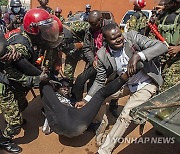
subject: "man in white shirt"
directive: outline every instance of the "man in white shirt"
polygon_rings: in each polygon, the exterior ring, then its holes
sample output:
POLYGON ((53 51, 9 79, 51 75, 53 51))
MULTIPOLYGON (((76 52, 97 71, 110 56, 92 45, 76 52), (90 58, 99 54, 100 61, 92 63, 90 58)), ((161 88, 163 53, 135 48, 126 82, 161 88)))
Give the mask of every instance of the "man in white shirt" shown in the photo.
POLYGON ((107 46, 103 47, 97 52, 98 58, 97 76, 93 85, 84 99, 85 102, 89 102, 89 101, 97 91, 103 87, 107 82, 113 80, 116 76, 127 72, 129 78, 125 85, 117 92, 110 97, 115 98, 120 98, 127 95, 131 95, 116 122, 112 129, 106 137, 104 143, 97 143, 101 145, 98 151, 101 154, 107 154, 111 153, 117 142, 116 138, 121 138, 131 122, 131 118, 129 114, 131 109, 140 105, 144 103, 156 93, 158 86, 162 86, 163 80, 161 74, 159 70, 157 62, 155 61, 156 57, 166 52, 167 48, 165 44, 157 40, 152 40, 134 31, 122 34, 119 27, 115 24, 108 24, 102 29, 104 37, 107 43, 107 46), (136 74, 136 66, 139 61, 142 61, 145 67, 136 74))

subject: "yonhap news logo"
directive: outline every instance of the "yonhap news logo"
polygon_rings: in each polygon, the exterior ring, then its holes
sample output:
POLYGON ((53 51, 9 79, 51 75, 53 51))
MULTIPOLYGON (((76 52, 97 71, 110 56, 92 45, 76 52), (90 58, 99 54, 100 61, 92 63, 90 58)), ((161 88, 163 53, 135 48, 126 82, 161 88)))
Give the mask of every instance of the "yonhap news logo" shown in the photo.
POLYGON ((122 136, 121 138, 115 137, 117 138, 113 138, 113 142, 116 143, 122 144, 123 143, 130 143, 128 144, 132 143, 139 144, 144 144, 148 143, 153 144, 174 144, 175 142, 175 137, 138 137, 140 138, 134 137, 127 137, 123 138, 122 136))

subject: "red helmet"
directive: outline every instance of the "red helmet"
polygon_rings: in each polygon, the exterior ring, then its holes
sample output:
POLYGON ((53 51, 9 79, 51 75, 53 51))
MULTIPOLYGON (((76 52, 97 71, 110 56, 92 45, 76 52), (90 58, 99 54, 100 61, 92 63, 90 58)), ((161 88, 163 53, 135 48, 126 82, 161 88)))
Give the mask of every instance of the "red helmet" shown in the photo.
POLYGON ((58 7, 53 11, 56 13, 61 13, 62 11, 62 9, 58 7))
POLYGON ((138 7, 142 8, 146 6, 146 4, 145 0, 134 0, 133 4, 138 6, 138 7))
POLYGON ((39 29, 37 25, 39 22, 44 21, 50 18, 50 14, 46 11, 43 9, 37 8, 33 8, 35 9, 30 9, 25 15, 24 17, 23 24, 25 31, 31 34, 34 34, 35 35, 39 33, 39 29))
POLYGON ((29 10, 27 13, 26 13, 23 21, 23 25, 26 32, 30 34, 36 35, 40 33, 43 39, 48 41, 53 42, 57 40, 59 35, 59 26, 57 21, 53 19, 51 15, 46 11, 43 9, 37 8, 29 10))
POLYGON ((63 29, 63 26, 61 21, 57 16, 53 15, 51 15, 52 18, 57 21, 59 28, 59 33, 62 33, 63 29))

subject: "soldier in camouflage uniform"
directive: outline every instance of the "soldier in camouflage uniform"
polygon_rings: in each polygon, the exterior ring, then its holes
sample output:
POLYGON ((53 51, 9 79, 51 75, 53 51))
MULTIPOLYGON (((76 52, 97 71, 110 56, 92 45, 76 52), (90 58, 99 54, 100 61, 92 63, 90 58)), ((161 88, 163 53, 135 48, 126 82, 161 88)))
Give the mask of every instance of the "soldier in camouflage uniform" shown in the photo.
POLYGON ((60 19, 63 24, 65 22, 65 18, 61 15, 62 11, 62 9, 58 7, 54 10, 56 16, 60 19))
MULTIPOLYGON (((6 53, 1 59, 4 65, 2 70, 5 75, 10 79, 16 82, 18 82, 18 86, 16 87, 12 87, 2 83, 0 83, 0 109, 7 123, 6 127, 0 136, 0 147, 10 152, 20 152, 22 149, 11 141, 11 140, 14 136, 20 132, 21 126, 23 123, 23 121, 21 113, 27 107, 28 103, 25 97, 27 92, 29 88, 26 87, 30 86, 32 86, 27 84, 31 81, 35 81, 33 78, 25 75, 15 67, 12 63, 12 61, 16 61, 17 60, 22 56, 30 60, 31 56, 31 55, 26 46, 22 44, 18 43, 17 43, 13 45, 8 45, 6 48, 6 53)), ((25 37, 30 41, 26 34, 22 33, 23 37, 25 37)))
POLYGON ((146 4, 144 0, 134 0, 134 10, 135 12, 127 22, 126 27, 125 26, 126 31, 134 30, 139 32, 140 34, 144 35, 145 31, 146 24, 148 20, 146 15, 140 10, 144 7, 145 7, 146 4))
POLYGON ((21 57, 25 58, 31 62, 33 62, 33 57, 35 54, 33 48, 34 44, 43 46, 44 47, 49 46, 55 43, 57 43, 59 35, 62 30, 62 25, 60 25, 51 18, 50 14, 42 9, 37 9, 37 8, 32 10, 28 11, 23 21, 24 31, 23 30, 11 32, 8 35, 7 39, 8 43, 5 54, 1 56, 1 61, 4 65, 3 70, 3 76, 7 77, 11 81, 16 84, 12 86, 2 82, 0 84, 0 108, 2 112, 7 123, 7 125, 3 132, 0 135, 0 147, 10 152, 14 152, 19 153, 22 149, 10 140, 15 136, 15 135, 19 133, 23 121, 21 113, 27 106, 27 101, 25 97, 29 89, 34 86, 38 87, 41 80, 47 80, 48 76, 45 72, 45 69, 40 75, 34 76, 30 76, 23 73, 27 70, 21 70, 15 65, 18 61, 17 60, 21 57), (30 27, 33 22, 37 26, 30 27), (53 30, 49 28, 53 26, 53 30), (42 44, 37 44, 40 42, 42 44))
POLYGON ((162 71, 164 78, 164 84, 162 87, 161 91, 163 91, 172 86, 176 84, 180 81, 180 60, 179 62, 180 56, 180 10, 180 1, 178 0, 161 0, 160 3, 160 5, 164 5, 164 8, 162 12, 158 17, 157 23, 159 32, 160 32, 165 39, 166 41, 169 45, 168 53, 162 57, 161 56, 162 66, 162 71))
POLYGON ((75 69, 77 64, 79 60, 84 59, 83 56, 82 50, 84 35, 85 35, 85 31, 89 25, 89 23, 88 22, 80 21, 73 21, 75 22, 66 23, 69 25, 64 25, 64 30, 63 28, 64 34, 64 41, 65 43, 62 49, 62 50, 66 55, 65 65, 64 70, 64 75, 70 79, 71 83, 73 83, 75 69))
POLYGON ((53 14, 54 14, 54 13, 53 9, 48 6, 47 6, 49 2, 49 0, 38 0, 38 1, 40 5, 41 6, 36 7, 38 8, 45 9, 48 13, 53 14))

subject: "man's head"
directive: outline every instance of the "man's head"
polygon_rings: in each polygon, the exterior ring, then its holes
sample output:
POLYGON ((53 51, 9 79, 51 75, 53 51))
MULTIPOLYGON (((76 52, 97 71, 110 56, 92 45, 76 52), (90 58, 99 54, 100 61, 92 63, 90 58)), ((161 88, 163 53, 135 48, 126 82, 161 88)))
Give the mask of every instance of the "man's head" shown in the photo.
POLYGON ((124 38, 119 27, 116 23, 112 23, 108 24, 102 28, 102 32, 105 39, 110 48, 112 48, 114 50, 118 50, 122 48, 124 44, 124 38))
POLYGON ((95 31, 100 30, 101 29, 103 25, 103 21, 102 14, 100 11, 96 10, 95 10, 91 12, 90 13, 88 17, 88 21, 90 25, 92 30, 95 31))
POLYGON ((50 0, 38 0, 39 3, 42 7, 47 5, 49 1, 50 0))
POLYGON ((146 4, 145 0, 133 0, 134 10, 136 11, 140 10, 146 6, 146 4))
POLYGON ((59 43, 59 37, 63 30, 61 21, 55 16, 50 15, 48 12, 43 9, 35 8, 34 9, 30 9, 25 15, 23 22, 24 30, 31 36, 35 36, 36 38, 41 40, 41 39, 45 41, 45 42, 49 42, 53 44, 58 41, 59 43))
POLYGON ((54 10, 56 16, 59 17, 62 12, 62 9, 58 7, 54 10))
POLYGON ((11 11, 16 14, 18 14, 20 12, 22 5, 20 0, 11 0, 10 3, 11 11))
POLYGON ((62 79, 58 82, 60 83, 57 88, 57 92, 63 96, 67 98, 68 97, 70 96, 70 81, 67 79, 62 79))
POLYGON ((89 4, 87 4, 85 8, 86 8, 86 12, 90 12, 91 8, 91 5, 89 4))

